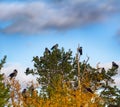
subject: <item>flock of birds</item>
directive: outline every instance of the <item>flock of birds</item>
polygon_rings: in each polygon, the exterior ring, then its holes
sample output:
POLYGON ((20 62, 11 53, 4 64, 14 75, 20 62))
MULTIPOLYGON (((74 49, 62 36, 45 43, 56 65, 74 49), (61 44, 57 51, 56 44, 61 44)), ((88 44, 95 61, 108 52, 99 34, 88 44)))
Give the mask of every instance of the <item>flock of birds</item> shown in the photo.
MULTIPOLYGON (((17 76, 18 72, 15 68, 14 71, 8 76, 10 79, 11 80, 17 76)), ((112 62, 112 68, 118 69, 116 68, 120 67, 114 62, 112 62)), ((82 47, 78 47, 77 51, 78 51, 81 56, 82 54, 82 47)), ((88 87, 84 86, 84 87, 88 92, 93 93, 93 91, 88 87)), ((56 44, 50 49, 53 50, 58 48, 58 44, 56 44)), ((49 52, 51 51, 47 48, 45 48, 45 52, 51 53, 49 52)), ((34 89, 34 87, 32 85, 31 88, 32 92, 34 89)), ((24 93, 26 92, 26 89, 25 89, 21 92, 24 93)))
MULTIPOLYGON (((78 47, 77 50, 78 51, 81 56, 82 54, 82 47, 78 47)), ((53 50, 58 48, 58 44, 56 44, 50 49, 53 50)), ((47 48, 45 48, 45 52, 50 54, 50 50, 47 48)))
MULTIPOLYGON (((10 81, 13 77, 16 77, 18 72, 15 68, 14 71, 7 77, 10 77, 10 81)), ((58 48, 58 44, 55 44, 51 49, 51 50, 56 49, 58 48)), ((50 53, 49 49, 47 48, 45 48, 45 52, 46 51, 50 53)))

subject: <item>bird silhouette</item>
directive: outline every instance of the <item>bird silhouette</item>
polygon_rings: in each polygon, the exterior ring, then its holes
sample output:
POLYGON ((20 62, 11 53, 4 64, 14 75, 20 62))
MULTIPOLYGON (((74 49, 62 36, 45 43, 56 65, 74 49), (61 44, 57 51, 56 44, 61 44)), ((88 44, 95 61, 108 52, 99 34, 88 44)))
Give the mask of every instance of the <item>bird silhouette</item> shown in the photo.
POLYGON ((45 52, 50 54, 50 50, 47 48, 45 48, 45 52))
POLYGON ((93 94, 93 92, 90 88, 86 87, 85 88, 86 90, 93 94))
POLYGON ((17 76, 18 71, 15 69, 9 76, 11 81, 12 78, 17 76))
POLYGON ((83 87, 89 92, 93 94, 93 91, 91 90, 92 89, 83 84, 83 87))
POLYGON ((117 69, 119 67, 113 60, 112 64, 112 68, 117 69))
POLYGON ((82 54, 82 47, 80 47, 79 46, 78 51, 80 54, 81 56, 82 54))
POLYGON ((57 49, 58 45, 59 44, 55 44, 51 49, 51 50, 56 49, 57 49))
POLYGON ((23 97, 26 98, 27 98, 26 92, 28 91, 25 89, 23 89, 22 94, 23 97))

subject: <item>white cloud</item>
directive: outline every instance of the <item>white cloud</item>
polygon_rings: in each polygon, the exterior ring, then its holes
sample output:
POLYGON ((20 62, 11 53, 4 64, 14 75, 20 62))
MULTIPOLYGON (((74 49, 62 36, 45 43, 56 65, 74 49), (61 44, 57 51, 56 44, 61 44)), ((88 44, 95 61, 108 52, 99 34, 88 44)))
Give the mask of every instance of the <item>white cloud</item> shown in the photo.
POLYGON ((29 2, 19 2, 13 3, 15 2, 10 3, 6 3, 4 2, 0 3, 0 21, 7 22, 11 22, 10 25, 9 25, 2 29, 0 29, 1 32, 8 33, 24 33, 28 34, 37 33, 44 31, 51 30, 67 30, 67 29, 88 24, 95 21, 99 21, 103 20, 111 14, 113 14, 116 12, 120 13, 119 12, 120 7, 119 3, 120 4, 118 0, 114 0, 108 1, 104 0, 101 2, 98 0, 94 0, 90 1, 86 0, 75 0, 73 1, 69 0, 65 0, 67 1, 63 1, 60 3, 48 3, 50 4, 41 1, 29 2))
POLYGON ((1 72, 4 73, 7 78, 10 78, 7 76, 10 76, 8 75, 12 73, 14 69, 17 69, 18 71, 18 73, 15 79, 18 80, 19 80, 20 83, 22 88, 25 88, 29 82, 30 83, 32 81, 34 82, 32 83, 37 83, 36 78, 31 75, 26 76, 24 72, 25 72, 26 68, 27 67, 22 66, 21 64, 15 63, 10 63, 6 65, 5 63, 5 66, 2 68, 1 72))

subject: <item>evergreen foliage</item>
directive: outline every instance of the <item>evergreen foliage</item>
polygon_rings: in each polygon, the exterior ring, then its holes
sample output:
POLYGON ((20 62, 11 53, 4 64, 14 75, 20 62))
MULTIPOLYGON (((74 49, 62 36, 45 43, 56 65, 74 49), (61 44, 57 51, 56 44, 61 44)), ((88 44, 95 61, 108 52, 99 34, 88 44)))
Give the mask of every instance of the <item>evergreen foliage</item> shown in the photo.
POLYGON ((55 48, 50 51, 46 48, 44 53, 42 57, 37 57, 39 56, 33 57, 33 60, 35 69, 33 70, 29 70, 29 68, 27 68, 26 73, 27 74, 39 75, 38 76, 37 80, 42 86, 42 90, 46 91, 50 96, 53 92, 57 91, 55 84, 55 81, 57 85, 60 79, 63 81, 61 81, 62 83, 58 85, 62 85, 63 82, 70 81, 74 79, 74 75, 75 73, 73 69, 72 71, 72 62, 73 64, 72 51, 70 50, 69 49, 66 53, 64 49, 65 48, 60 49, 59 50, 57 46, 56 48, 55 48))
POLYGON ((1 70, 6 60, 6 56, 3 56, 5 57, 1 60, 0 65, 0 107, 5 107, 3 106, 7 105, 9 98, 9 88, 4 82, 4 74, 1 73, 1 70))
POLYGON ((68 89, 73 90, 79 90, 79 92, 87 94, 98 94, 101 99, 102 100, 98 100, 98 98, 96 98, 95 97, 94 102, 96 102, 100 105, 98 106, 115 105, 119 105, 120 101, 120 91, 115 85, 113 77, 114 76, 116 75, 118 70, 118 66, 114 63, 110 69, 106 70, 103 68, 95 68, 91 66, 88 62, 89 58, 88 57, 87 61, 79 61, 79 58, 81 54, 77 53, 75 57, 72 56, 72 51, 70 50, 69 49, 66 53, 64 49, 65 48, 59 49, 57 45, 57 47, 53 48, 50 50, 47 48, 45 48, 45 53, 44 51, 43 56, 39 57, 40 56, 33 57, 34 67, 34 69, 31 69, 27 68, 25 73, 28 75, 29 74, 37 75, 37 80, 42 87, 42 89, 43 93, 47 93, 47 97, 51 98, 53 96, 58 92, 58 88, 57 90, 58 85, 62 88, 64 87, 64 83, 69 83, 68 89))

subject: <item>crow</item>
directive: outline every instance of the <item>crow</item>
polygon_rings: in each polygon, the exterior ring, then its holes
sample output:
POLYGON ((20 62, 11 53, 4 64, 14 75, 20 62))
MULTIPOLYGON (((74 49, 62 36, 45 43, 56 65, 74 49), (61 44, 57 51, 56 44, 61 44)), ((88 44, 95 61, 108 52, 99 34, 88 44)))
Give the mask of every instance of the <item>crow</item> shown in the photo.
POLYGON ((112 68, 118 69, 117 68, 119 67, 113 60, 112 64, 112 68))
POLYGON ((90 88, 86 87, 85 88, 86 90, 93 94, 93 92, 90 88))
POLYGON ((104 66, 101 70, 102 73, 105 73, 106 72, 104 66))
POLYGON ((55 44, 51 49, 51 50, 56 49, 57 49, 58 45, 59 44, 55 44))
POLYGON ((45 52, 50 54, 50 50, 47 48, 45 48, 45 52))
POLYGON ((78 51, 80 54, 81 56, 82 54, 82 47, 80 47, 79 46, 78 51))
POLYGON ((22 94, 26 93, 26 89, 23 89, 22 94))
POLYGON ((29 67, 26 69, 26 73, 29 73, 30 70, 29 67))
POLYGON ((12 78, 17 76, 18 71, 16 69, 13 71, 14 72, 9 75, 11 81, 12 78))
POLYGON ((89 92, 93 94, 93 90, 92 92, 91 88, 87 87, 83 84, 83 87, 89 92))
POLYGON ((28 90, 24 89, 23 88, 22 95, 24 98, 27 98, 26 91, 28 90))

